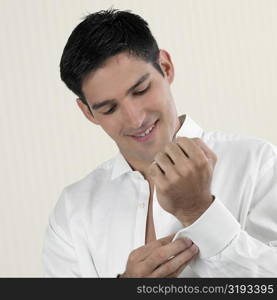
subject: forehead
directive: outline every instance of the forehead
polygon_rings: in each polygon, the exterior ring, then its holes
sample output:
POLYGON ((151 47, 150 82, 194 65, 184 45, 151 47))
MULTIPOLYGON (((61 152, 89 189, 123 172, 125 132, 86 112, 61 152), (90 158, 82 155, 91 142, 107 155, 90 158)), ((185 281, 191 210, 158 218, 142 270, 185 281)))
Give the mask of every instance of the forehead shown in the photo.
POLYGON ((87 76, 82 85, 82 90, 88 101, 92 103, 94 99, 109 98, 114 98, 120 95, 120 93, 125 93, 127 89, 131 87, 138 79, 146 73, 149 72, 150 74, 154 72, 154 69, 151 63, 148 63, 143 60, 130 55, 126 53, 121 53, 108 59, 103 66, 98 69, 87 76))

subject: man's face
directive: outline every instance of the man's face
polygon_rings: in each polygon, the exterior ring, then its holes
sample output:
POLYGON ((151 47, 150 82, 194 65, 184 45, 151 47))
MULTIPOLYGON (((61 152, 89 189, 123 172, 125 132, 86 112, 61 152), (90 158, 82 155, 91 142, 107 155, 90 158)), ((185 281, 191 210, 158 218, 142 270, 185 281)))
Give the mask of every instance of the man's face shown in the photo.
POLYGON ((114 140, 124 157, 131 163, 147 162, 148 163, 152 162, 156 153, 162 150, 167 143, 171 142, 179 124, 177 116, 176 109, 170 90, 170 85, 173 80, 174 75, 173 66, 171 62, 169 54, 165 51, 161 49, 160 56, 160 64, 166 77, 164 77, 149 63, 124 53, 119 54, 108 59, 105 64, 87 77, 82 86, 82 90, 92 110, 93 117, 89 112, 86 106, 78 99, 78 104, 88 119, 94 123, 99 124, 110 137, 114 140))

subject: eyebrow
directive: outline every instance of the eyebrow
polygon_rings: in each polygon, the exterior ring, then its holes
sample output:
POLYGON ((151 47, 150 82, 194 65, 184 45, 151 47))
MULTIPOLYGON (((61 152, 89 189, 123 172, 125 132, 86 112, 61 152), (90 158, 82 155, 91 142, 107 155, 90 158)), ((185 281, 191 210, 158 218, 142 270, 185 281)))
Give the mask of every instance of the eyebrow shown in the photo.
MULTIPOLYGON (((138 86, 147 79, 150 75, 150 73, 146 73, 138 79, 136 83, 131 87, 129 88, 125 94, 126 95, 128 95, 130 93, 138 86)), ((113 104, 116 100, 117 99, 108 99, 103 101, 95 103, 92 107, 93 110, 96 110, 104 106, 109 104, 113 104)))

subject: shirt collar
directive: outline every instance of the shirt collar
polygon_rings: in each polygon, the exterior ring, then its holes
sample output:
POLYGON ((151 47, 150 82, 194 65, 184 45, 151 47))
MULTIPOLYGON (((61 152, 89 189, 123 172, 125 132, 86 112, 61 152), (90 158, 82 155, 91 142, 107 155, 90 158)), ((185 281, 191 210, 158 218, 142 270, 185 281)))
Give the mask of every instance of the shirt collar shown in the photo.
POLYGON ((113 180, 122 175, 125 173, 131 172, 133 171, 132 169, 124 157, 121 153, 120 151, 116 156, 114 162, 112 173, 111 180, 113 180))
POLYGON ((203 134, 203 129, 194 121, 187 115, 183 115, 179 117, 180 119, 185 118, 185 119, 179 130, 176 135, 177 137, 181 137, 196 138, 201 138, 203 134))
MULTIPOLYGON (((184 115, 180 116, 180 121, 182 118, 186 118, 185 119, 176 135, 177 137, 182 136, 190 138, 201 138, 203 134, 203 129, 187 115, 184 115)), ((112 173, 111 179, 113 180, 122 175, 126 173, 132 172, 136 172, 138 171, 133 171, 132 169, 122 154, 119 152, 115 158, 112 173)))

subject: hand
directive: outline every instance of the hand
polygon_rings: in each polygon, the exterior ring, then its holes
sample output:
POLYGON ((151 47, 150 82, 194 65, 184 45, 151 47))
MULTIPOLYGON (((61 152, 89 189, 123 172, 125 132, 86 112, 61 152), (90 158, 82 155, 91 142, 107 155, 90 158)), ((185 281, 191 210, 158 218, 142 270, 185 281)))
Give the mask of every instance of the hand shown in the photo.
POLYGON ((210 186, 213 172, 216 161, 216 155, 207 147, 203 141, 197 138, 192 139, 184 137, 180 137, 176 139, 176 143, 170 143, 166 146, 164 151, 157 154, 154 159, 154 163, 149 167, 149 173, 153 181, 156 186, 157 196, 159 203, 163 209, 176 216, 185 227, 191 224, 210 206, 214 199, 210 192, 210 186))
POLYGON ((189 262, 198 252, 197 246, 192 243, 192 241, 187 238, 178 239, 171 243, 171 241, 175 235, 170 235, 166 237, 149 243, 131 252, 128 259, 126 270, 120 277, 125 278, 133 277, 137 278, 150 277, 156 278, 177 277, 189 262))

